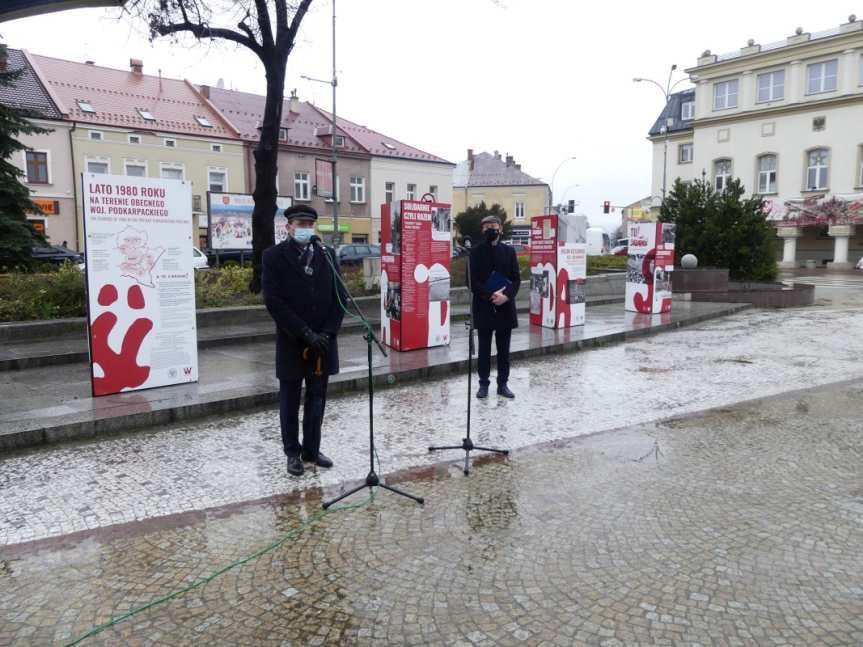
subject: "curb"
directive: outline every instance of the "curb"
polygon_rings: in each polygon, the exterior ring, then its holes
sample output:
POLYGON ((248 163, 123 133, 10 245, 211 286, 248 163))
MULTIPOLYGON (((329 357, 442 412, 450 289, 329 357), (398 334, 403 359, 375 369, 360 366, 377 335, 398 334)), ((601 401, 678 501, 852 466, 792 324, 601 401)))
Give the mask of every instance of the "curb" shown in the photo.
MULTIPOLYGON (((65 423, 0 435, 0 452, 68 441, 87 439, 222 414, 274 404, 278 401, 279 393, 276 389, 226 397, 214 397, 210 400, 187 405, 173 406, 131 414, 77 422, 65 423)), ((729 304, 725 310, 701 314, 685 320, 635 330, 610 333, 593 338, 513 351, 511 355, 513 359, 533 358, 554 354, 564 354, 658 334, 738 313, 753 306, 749 304, 729 304)), ((391 373, 388 369, 373 370, 373 382, 376 389, 387 388, 420 379, 437 378, 465 372, 469 361, 465 358, 440 364, 391 373)), ((338 395, 365 391, 368 387, 368 376, 340 379, 336 376, 330 383, 327 395, 338 395)))

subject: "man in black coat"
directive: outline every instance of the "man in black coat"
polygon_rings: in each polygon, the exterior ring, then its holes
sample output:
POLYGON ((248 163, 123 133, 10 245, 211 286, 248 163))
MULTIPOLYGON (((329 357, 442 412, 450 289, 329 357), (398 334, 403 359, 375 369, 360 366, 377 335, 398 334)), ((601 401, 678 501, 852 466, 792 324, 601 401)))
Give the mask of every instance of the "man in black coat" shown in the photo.
POLYGON ((286 210, 289 236, 286 240, 266 250, 263 255, 262 286, 265 304, 277 327, 276 350, 276 373, 280 383, 280 414, 282 438, 289 473, 298 477, 304 473, 303 461, 313 463, 321 467, 332 467, 333 461, 320 452, 321 433, 328 377, 339 372, 337 336, 344 315, 340 302, 344 303, 346 296, 335 280, 331 266, 337 267, 334 253, 312 242, 317 212, 309 206, 297 205, 286 210), (303 380, 306 384, 303 421, 303 441, 300 445, 298 417, 303 380))
POLYGON ((497 352, 497 393, 503 397, 514 398, 514 394, 507 386, 510 367, 510 344, 512 329, 518 326, 515 300, 520 284, 520 273, 515 250, 510 246, 500 242, 501 222, 496 216, 487 216, 481 223, 484 241, 471 250, 469 261, 471 289, 473 293, 473 308, 474 326, 478 332, 478 370, 480 386, 476 397, 485 399, 488 395, 490 368, 491 340, 495 336, 497 352), (505 279, 502 286, 491 293, 486 283, 494 271, 505 279))

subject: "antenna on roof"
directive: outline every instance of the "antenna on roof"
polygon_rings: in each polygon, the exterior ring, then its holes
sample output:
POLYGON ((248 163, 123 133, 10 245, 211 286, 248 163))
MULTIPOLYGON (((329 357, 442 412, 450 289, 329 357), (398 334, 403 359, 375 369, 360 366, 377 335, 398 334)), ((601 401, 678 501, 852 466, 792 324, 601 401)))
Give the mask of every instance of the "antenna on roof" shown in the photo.
POLYGON ((217 81, 216 87, 219 89, 224 89, 225 85, 224 79, 220 77, 217 81))

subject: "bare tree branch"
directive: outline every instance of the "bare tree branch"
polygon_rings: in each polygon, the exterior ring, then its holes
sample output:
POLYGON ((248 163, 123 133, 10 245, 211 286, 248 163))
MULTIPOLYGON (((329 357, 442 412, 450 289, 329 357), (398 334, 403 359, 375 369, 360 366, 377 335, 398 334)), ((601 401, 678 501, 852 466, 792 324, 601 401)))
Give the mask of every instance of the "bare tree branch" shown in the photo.
POLYGON ((257 17, 261 32, 262 44, 265 49, 271 49, 275 47, 273 32, 266 0, 255 0, 255 4, 257 8, 257 17))
POLYGON ((299 4, 294 15, 287 33, 288 49, 288 53, 292 50, 294 46, 298 30, 311 4, 312 0, 302 0, 299 4))

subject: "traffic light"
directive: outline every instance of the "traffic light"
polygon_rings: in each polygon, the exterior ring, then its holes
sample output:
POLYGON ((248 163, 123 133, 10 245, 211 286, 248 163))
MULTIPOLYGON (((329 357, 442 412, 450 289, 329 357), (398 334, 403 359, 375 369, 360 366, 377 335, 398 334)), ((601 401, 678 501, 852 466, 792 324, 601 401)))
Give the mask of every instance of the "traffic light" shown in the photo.
POLYGON ((567 213, 574 213, 575 201, 576 200, 569 200, 568 203, 567 209, 567 213))
POLYGON ((604 214, 608 214, 610 213, 611 205, 610 201, 604 201, 603 204, 603 212, 604 214))

